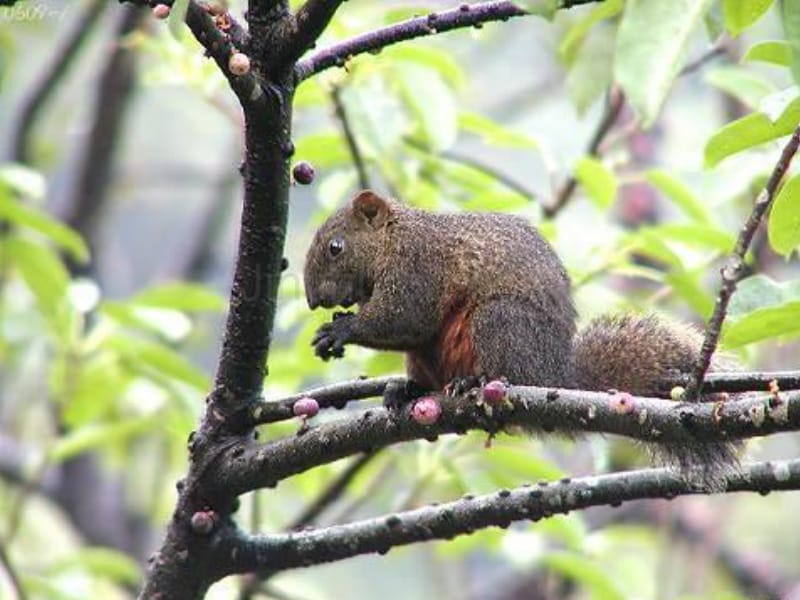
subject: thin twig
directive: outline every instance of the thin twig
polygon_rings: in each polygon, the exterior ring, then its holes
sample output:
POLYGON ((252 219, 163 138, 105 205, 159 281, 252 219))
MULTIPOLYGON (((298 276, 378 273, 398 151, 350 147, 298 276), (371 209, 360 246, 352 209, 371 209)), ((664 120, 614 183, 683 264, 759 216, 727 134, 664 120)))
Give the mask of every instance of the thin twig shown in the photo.
MULTIPOLYGON (((624 93, 614 85, 609 91, 605 110, 587 147, 586 154, 593 157, 597 157, 600 146, 616 122, 625 104, 624 93)), ((543 213, 547 218, 552 218, 562 210, 573 194, 577 186, 577 179, 574 174, 571 174, 557 192, 552 203, 543 207, 543 213)))
MULTIPOLYGON (((773 385, 779 390, 786 391, 800 389, 800 371, 778 371, 774 372, 711 372, 706 375, 703 384, 703 393, 711 393, 726 392, 730 393, 771 391, 773 385)), ((692 374, 683 374, 661 384, 661 388, 664 392, 668 392, 676 386, 687 386, 691 380, 692 374)))
MULTIPOLYGON (((341 560, 350 557, 372 553, 384 554, 394 547, 438 539, 448 539, 493 526, 504 527, 516 520, 537 520, 594 506, 609 505, 615 506, 626 501, 648 498, 673 498, 678 495, 690 495, 709 492, 697 488, 669 469, 646 469, 612 474, 574 479, 567 478, 555 483, 517 488, 475 497, 467 496, 460 500, 346 524, 308 531, 258 536, 246 535, 232 528, 223 533, 217 551, 218 565, 227 575, 266 568, 280 570, 341 560)), ((726 476, 726 492, 788 490, 800 489, 800 459, 787 461, 756 463, 743 466, 741 472, 726 476)))
POLYGON ((368 189, 372 187, 366 169, 364 160, 355 136, 344 104, 341 97, 341 91, 339 86, 334 85, 331 90, 330 94, 334 107, 335 114, 339 122, 353 163, 358 175, 359 185, 360 189, 368 189))
POLYGON ((793 159, 800 145, 800 127, 798 127, 787 142, 772 172, 764 189, 759 195, 745 224, 740 231, 732 253, 721 270, 721 285, 712 315, 707 326, 701 352, 692 374, 692 378, 685 389, 685 399, 690 401, 696 398, 702 391, 703 381, 718 343, 723 323, 727 315, 728 304, 745 269, 745 256, 763 216, 773 201, 779 186, 793 159))
POLYGON ((262 401, 255 404, 251 411, 252 418, 250 422, 251 426, 271 423, 294 418, 293 407, 295 402, 301 398, 308 397, 314 398, 321 408, 332 407, 339 409, 343 408, 349 401, 380 396, 384 393, 386 386, 390 384, 405 384, 405 377, 399 376, 387 376, 378 378, 349 380, 315 388, 275 401, 262 401))

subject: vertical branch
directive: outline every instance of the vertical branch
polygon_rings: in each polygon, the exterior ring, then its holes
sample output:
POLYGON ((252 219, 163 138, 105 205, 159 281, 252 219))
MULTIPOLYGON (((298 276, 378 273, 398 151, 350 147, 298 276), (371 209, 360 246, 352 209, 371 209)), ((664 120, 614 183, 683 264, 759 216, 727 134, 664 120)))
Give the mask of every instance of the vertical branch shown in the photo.
POLYGON ((692 373, 692 377, 684 393, 684 400, 691 401, 696 399, 702 390, 702 383, 710 364, 712 355, 716 349, 724 320, 727 315, 728 304, 745 269, 745 256, 761 220, 773 201, 778 188, 800 145, 800 126, 792 135, 783 150, 772 172, 764 189, 759 195, 746 222, 740 231, 732 253, 721 270, 721 285, 712 315, 707 326, 700 355, 692 373))

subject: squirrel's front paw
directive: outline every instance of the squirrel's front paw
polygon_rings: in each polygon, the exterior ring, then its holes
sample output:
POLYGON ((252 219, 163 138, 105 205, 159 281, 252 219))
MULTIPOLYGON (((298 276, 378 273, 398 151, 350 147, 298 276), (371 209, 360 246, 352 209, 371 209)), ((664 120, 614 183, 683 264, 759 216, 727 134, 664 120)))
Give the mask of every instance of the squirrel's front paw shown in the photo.
POLYGON ((326 361, 331 357, 340 358, 344 355, 344 345, 348 342, 351 330, 351 322, 355 315, 351 313, 344 313, 340 312, 334 314, 334 320, 321 326, 317 331, 311 343, 315 350, 315 354, 326 361))

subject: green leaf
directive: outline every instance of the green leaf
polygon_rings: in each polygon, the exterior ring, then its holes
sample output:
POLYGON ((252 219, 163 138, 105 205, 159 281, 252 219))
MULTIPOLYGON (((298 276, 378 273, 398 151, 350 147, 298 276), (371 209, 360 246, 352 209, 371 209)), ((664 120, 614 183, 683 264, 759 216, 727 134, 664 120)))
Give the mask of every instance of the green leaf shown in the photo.
POLYGON ((559 46, 558 52, 568 65, 572 64, 584 40, 594 25, 603 20, 611 18, 620 13, 623 7, 623 0, 607 0, 592 8, 590 12, 571 27, 564 36, 559 46))
POLYGON ((506 128, 499 124, 476 113, 463 112, 458 115, 458 127, 467 132, 480 136, 483 142, 492 145, 504 147, 528 149, 538 149, 538 144, 535 139, 525 134, 506 128))
POLYGON ((202 391, 207 391, 210 382, 208 376, 175 351, 162 344, 146 340, 120 335, 110 336, 106 343, 107 347, 114 350, 136 371, 147 375, 151 369, 159 374, 179 381, 202 391))
POLYGON ((672 0, 668 2, 648 0, 628 0, 619 29, 615 58, 615 77, 622 87, 629 101, 640 113, 644 127, 651 125, 655 120, 674 79, 680 71, 688 42, 706 13, 711 0, 672 0))
POLYGON ((188 8, 189 0, 175 0, 171 7, 168 23, 169 31, 176 40, 180 40, 182 34, 188 8))
POLYGON ((308 161, 318 169, 327 168, 345 163, 351 159, 346 144, 339 133, 317 133, 304 136, 297 141, 295 155, 296 159, 308 161))
POLYGON ((795 174, 783 185, 773 203, 768 220, 768 235, 770 244, 774 250, 788 258, 800 245, 800 174, 795 174))
POLYGON ((800 279, 781 283, 776 281, 765 275, 757 274, 740 281, 728 307, 728 319, 736 320, 758 309, 777 306, 789 302, 800 300, 800 279))
POLYGON ((617 177, 600 161, 591 157, 583 157, 578 162, 575 168, 575 176, 584 188, 588 195, 600 209, 606 209, 612 204, 616 196, 618 185, 617 177))
POLYGON ((699 317, 706 319, 711 315, 715 301, 701 283, 701 277, 705 275, 706 271, 705 267, 693 271, 689 271, 678 268, 670 270, 665 277, 665 281, 679 297, 683 299, 699 317))
POLYGON ((79 550, 68 553, 64 557, 48 566, 46 572, 51 576, 57 576, 63 573, 77 569, 115 582, 133 585, 140 583, 141 575, 140 569, 136 562, 125 554, 108 548, 96 547, 80 548, 79 550))
POLYGON ((800 4, 795 0, 784 0, 781 2, 782 10, 782 20, 786 38, 790 45, 791 49, 791 62, 790 66, 793 78, 796 83, 800 84, 800 4))
POLYGON ((49 452, 49 459, 55 462, 65 461, 87 451, 104 445, 123 442, 131 437, 139 435, 152 429, 159 421, 159 416, 149 415, 144 417, 133 418, 129 417, 122 421, 103 423, 93 423, 73 430, 58 440, 51 448, 49 452))
POLYGON ((773 3, 773 0, 723 0, 724 19, 726 28, 734 37, 738 35, 757 21, 763 16, 773 3))
POLYGON ((406 105, 414 117, 418 127, 418 131, 428 148, 437 151, 445 150, 454 144, 457 135, 456 106, 452 92, 435 71, 412 64, 401 64, 394 71, 396 78, 395 83, 400 86, 401 94, 406 105))
POLYGON ((740 67, 722 67, 710 70, 706 73, 705 80, 739 100, 752 109, 758 108, 763 99, 777 92, 777 88, 771 83, 765 79, 740 67))
POLYGON ((27 206, 12 198, 0 195, 0 218, 21 227, 27 227, 45 236, 66 250, 75 259, 85 263, 89 257, 89 249, 79 234, 69 227, 59 222, 40 210, 27 206))
POLYGON ((66 299, 69 277, 66 269, 52 249, 23 238, 14 236, 2 240, 2 255, 16 268, 35 298, 39 308, 58 337, 64 339, 68 331, 69 321, 68 305, 66 299))
POLYGON ((722 342, 726 348, 735 348, 766 339, 780 337, 795 337, 800 334, 800 301, 792 301, 780 305, 757 309, 738 320, 726 324, 723 333, 722 342))
POLYGON ((646 172, 645 177, 647 181, 666 196, 683 212, 694 221, 700 223, 708 223, 712 221, 710 214, 707 208, 692 192, 686 185, 667 171, 663 169, 652 169, 646 172))
POLYGON ((41 200, 45 196, 46 185, 44 177, 38 172, 18 163, 8 163, 0 167, 0 186, 5 187, 22 196, 35 200, 41 200))
POLYGON ((543 556, 541 560, 543 565, 561 574, 582 584, 591 595, 590 597, 597 600, 624 600, 625 597, 622 592, 616 585, 608 574, 596 564, 588 559, 576 553, 558 552, 552 552, 543 556))
POLYGON ((762 112, 752 113, 724 126, 711 136, 705 147, 705 166, 709 168, 714 167, 725 158, 741 151, 784 136, 790 134, 795 128, 800 120, 800 97, 795 96, 786 106, 778 118, 774 121, 762 112))
POLYGON ((757 43, 750 47, 742 58, 743 61, 750 62, 764 62, 780 66, 790 66, 792 59, 792 47, 790 43, 780 40, 774 41, 766 41, 757 43))
POLYGON ((594 30, 580 49, 567 74, 566 84, 569 95, 579 114, 583 115, 610 87, 613 77, 614 51, 616 40, 615 30, 609 27, 594 30))
POLYGON ((561 6, 561 0, 517 0, 515 4, 529 13, 533 15, 541 16, 551 21, 561 6))
POLYGON ((647 228, 651 233, 662 239, 678 241, 690 246, 713 249, 723 252, 730 252, 735 242, 735 236, 729 232, 710 224, 694 223, 665 223, 660 225, 652 226, 647 228))
POLYGON ((404 61, 416 64, 436 71, 452 88, 459 88, 465 83, 466 77, 460 63, 449 53, 437 48, 416 44, 399 44, 385 48, 382 52, 383 59, 391 62, 398 61, 404 61))
POLYGON ((131 298, 130 302, 147 307, 171 309, 190 312, 195 311, 201 311, 222 312, 226 306, 225 300, 214 290, 199 284, 178 282, 152 287, 137 294, 131 298))

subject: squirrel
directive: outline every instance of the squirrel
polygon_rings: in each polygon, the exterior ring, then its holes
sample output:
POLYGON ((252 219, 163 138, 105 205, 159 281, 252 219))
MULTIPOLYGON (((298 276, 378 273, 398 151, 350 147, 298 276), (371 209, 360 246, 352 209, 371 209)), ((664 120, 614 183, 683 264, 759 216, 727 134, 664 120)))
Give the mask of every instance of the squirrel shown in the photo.
MULTIPOLYGON (((692 371, 701 346, 701 336, 689 327, 669 322, 651 315, 601 316, 577 333, 570 279, 556 252, 534 227, 521 217, 496 213, 464 213, 442 214, 419 210, 364 189, 318 228, 307 254, 303 278, 309 308, 359 305, 358 312, 339 312, 318 330, 312 341, 317 355, 323 359, 343 356, 345 344, 405 352, 407 377, 417 391, 441 390, 455 381, 502 378, 513 384, 604 391, 615 389, 642 396, 663 395, 658 383, 671 376, 692 371)), ((658 444, 657 455, 688 473, 699 474, 702 483, 711 485, 737 466, 738 446, 732 442, 658 444)))

